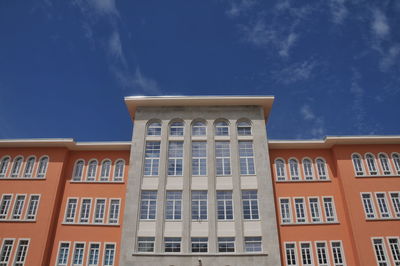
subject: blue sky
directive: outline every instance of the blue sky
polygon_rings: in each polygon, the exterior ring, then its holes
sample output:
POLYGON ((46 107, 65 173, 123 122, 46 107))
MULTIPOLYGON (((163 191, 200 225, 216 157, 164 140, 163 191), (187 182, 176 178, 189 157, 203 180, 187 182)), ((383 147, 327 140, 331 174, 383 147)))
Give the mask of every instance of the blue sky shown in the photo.
POLYGON ((0 138, 39 138, 70 137, 80 141, 130 140, 132 124, 123 101, 123 96, 136 95, 275 95, 275 102, 268 123, 268 134, 271 139, 299 139, 322 138, 327 135, 400 134, 400 1, 325 0, 317 1, 266 1, 258 0, 160 1, 79 0, 65 1, 38 0, 34 1, 6 0, 0 2, 0 132, 0 138))

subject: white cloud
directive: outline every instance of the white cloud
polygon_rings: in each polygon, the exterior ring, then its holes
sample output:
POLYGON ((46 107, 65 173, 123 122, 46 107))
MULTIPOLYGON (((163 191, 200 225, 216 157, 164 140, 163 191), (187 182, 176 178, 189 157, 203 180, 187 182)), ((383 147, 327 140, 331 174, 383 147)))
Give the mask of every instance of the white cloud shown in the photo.
POLYGON ((304 120, 313 120, 315 117, 315 115, 308 104, 305 104, 301 107, 300 111, 302 115, 304 120))
POLYGON ((258 19, 253 25, 249 26, 243 26, 242 29, 244 33, 245 37, 246 40, 251 43, 257 46, 264 46, 270 43, 275 41, 277 39, 276 32, 271 29, 266 27, 265 21, 261 19, 258 19))
POLYGON ((126 64, 121 42, 119 32, 117 31, 113 31, 109 39, 108 43, 108 47, 110 55, 114 58, 121 61, 124 64, 126 64))
MULTIPOLYGON (((325 136, 325 125, 323 117, 319 117, 315 115, 311 108, 308 104, 301 105, 300 112, 304 121, 307 121, 311 125, 307 128, 311 128, 310 129, 309 135, 310 133, 313 138, 321 138, 325 136)), ((306 134, 301 134, 302 136, 306 134)))
POLYGON ((254 0, 230 0, 229 3, 229 8, 226 12, 226 14, 230 17, 236 17, 246 12, 256 4, 256 1, 254 0))
POLYGON ((301 63, 295 63, 287 67, 280 70, 281 71, 276 71, 272 72, 273 75, 276 80, 280 83, 286 84, 286 85, 299 81, 306 80, 310 78, 311 78, 313 70, 317 66, 317 62, 312 60, 308 60, 301 63))
POLYGON ((390 31, 390 29, 389 24, 388 24, 386 15, 380 10, 379 9, 375 9, 372 11, 373 15, 373 19, 371 25, 371 30, 375 36, 377 38, 382 39, 388 36, 390 31))
POLYGON ((387 52, 385 53, 381 59, 380 64, 380 68, 382 72, 388 71, 397 61, 398 63, 398 58, 400 54, 400 45, 398 44, 394 44, 396 45, 391 46, 387 52))
POLYGON ((99 14, 106 15, 117 15, 118 17, 118 11, 116 7, 115 0, 87 0, 88 3, 94 10, 96 12, 99 14))
POLYGON ((289 55, 289 51, 290 49, 293 45, 297 39, 297 37, 298 35, 294 33, 290 33, 287 37, 288 38, 281 43, 281 48, 279 51, 279 55, 283 57, 288 57, 289 55))
POLYGON ((159 88, 158 83, 154 80, 143 75, 139 67, 137 67, 133 75, 114 68, 113 70, 116 77, 122 87, 129 90, 131 94, 157 95, 161 95, 162 93, 161 89, 159 88))
POLYGON ((333 22, 337 24, 339 24, 343 23, 343 22, 348 15, 348 10, 345 5, 345 1, 347 0, 330 0, 329 4, 331 12, 333 22))

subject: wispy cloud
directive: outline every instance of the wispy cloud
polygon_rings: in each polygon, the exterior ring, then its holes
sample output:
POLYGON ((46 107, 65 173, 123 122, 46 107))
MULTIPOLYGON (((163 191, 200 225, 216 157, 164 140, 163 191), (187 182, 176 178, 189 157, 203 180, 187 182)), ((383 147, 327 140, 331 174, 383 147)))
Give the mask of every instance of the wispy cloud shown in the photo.
POLYGON ((280 83, 287 85, 296 82, 300 81, 307 80, 312 77, 313 71, 318 64, 315 60, 306 60, 306 61, 299 63, 295 63, 289 66, 278 71, 273 71, 272 74, 275 80, 280 83))
POLYGON ((301 107, 300 112, 302 115, 304 120, 311 120, 315 119, 315 115, 308 104, 306 104, 301 107))
MULTIPOLYGON (((312 110, 310 106, 307 104, 305 104, 301 106, 300 111, 301 116, 302 114, 302 118, 306 123, 310 123, 310 126, 307 128, 310 128, 309 134, 314 138, 320 138, 324 137, 326 133, 324 120, 323 117, 317 116, 315 114, 312 110)), ((299 134, 299 138, 302 138, 304 134, 301 134, 301 137, 299 134)))
POLYGON ((348 10, 345 4, 346 0, 330 0, 329 3, 329 5, 332 17, 332 21, 337 24, 342 24, 348 15, 348 10))
POLYGON ((354 116, 355 123, 354 124, 356 128, 359 132, 359 134, 365 133, 366 129, 365 118, 366 113, 364 105, 364 94, 365 92, 363 88, 360 84, 362 77, 359 71, 353 69, 352 79, 351 81, 350 92, 353 96, 352 112, 354 116))
POLYGON ((128 89, 131 94, 158 95, 162 95, 162 91, 156 81, 142 74, 142 72, 138 66, 134 73, 129 73, 125 71, 122 71, 118 69, 113 69, 115 75, 118 81, 124 89, 128 89))
POLYGON ((385 72, 387 71, 400 60, 398 60, 400 53, 400 44, 395 44, 389 48, 387 52, 384 53, 380 61, 380 67, 381 71, 385 72))
POLYGON ((292 32, 287 36, 286 40, 284 40, 282 41, 280 46, 279 55, 283 57, 288 57, 289 55, 289 51, 290 49, 294 44, 297 39, 298 34, 292 32))
POLYGON ((118 60, 125 65, 126 65, 126 60, 123 51, 121 42, 120 35, 118 31, 114 30, 111 34, 111 35, 108 42, 108 50, 112 58, 118 60))
POLYGON ((236 17, 245 13, 253 7, 254 7, 257 2, 256 0, 229 0, 228 3, 229 7, 226 11, 226 14, 230 17, 236 17))
POLYGON ((371 30, 375 37, 379 39, 382 39, 388 36, 390 32, 390 28, 387 19, 386 15, 379 9, 373 9, 372 12, 373 18, 371 22, 371 30))

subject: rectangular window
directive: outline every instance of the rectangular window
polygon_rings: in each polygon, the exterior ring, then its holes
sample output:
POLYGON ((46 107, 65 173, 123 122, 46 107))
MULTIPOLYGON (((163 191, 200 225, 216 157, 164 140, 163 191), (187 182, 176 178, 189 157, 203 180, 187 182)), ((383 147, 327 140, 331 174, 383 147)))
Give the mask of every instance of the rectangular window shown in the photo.
POLYGON ((232 220, 233 218, 233 206, 232 195, 232 191, 217 191, 217 208, 218 220, 232 220))
POLYGON ((115 244, 105 244, 104 257, 104 261, 103 265, 106 266, 110 266, 114 265, 115 251, 115 244))
POLYGON ((141 200, 140 219, 148 220, 151 219, 151 220, 156 218, 156 213, 157 195, 157 191, 142 191, 141 198, 141 200))
POLYGON ((344 255, 344 251, 343 253, 341 242, 337 241, 333 242, 332 240, 331 244, 332 254, 333 258, 334 266, 344 266, 345 264, 344 255))
POLYGON ((14 205, 12 216, 12 219, 21 219, 23 209, 25 201, 25 195, 17 195, 14 205))
POLYGON ((83 243, 75 243, 74 251, 73 256, 73 265, 83 265, 83 261, 84 253, 85 244, 83 243))
POLYGON ((317 223, 317 222, 321 222, 321 214, 320 207, 319 198, 315 197, 316 198, 308 198, 309 202, 310 211, 311 217, 311 221, 317 223))
POLYGON ((262 241, 261 237, 245 237, 244 242, 245 240, 245 252, 250 252, 248 253, 257 252, 261 252, 262 250, 262 241))
POLYGON ((183 142, 181 141, 171 141, 169 142, 168 155, 168 175, 173 176, 182 176, 183 172, 183 142))
POLYGON ((79 222, 82 223, 89 223, 90 212, 91 208, 91 199, 82 199, 79 222))
POLYGON ((222 237, 218 238, 218 252, 235 252, 235 238, 233 237, 222 237))
POLYGON ((1 249, 0 258, 0 265, 4 265, 4 266, 8 265, 8 263, 10 259, 11 253, 13 248, 14 240, 10 239, 4 239, 3 244, 1 249))
POLYGON ((388 262, 385 248, 384 243, 382 238, 375 238, 377 239, 373 239, 373 245, 375 252, 375 256, 379 266, 385 266, 389 265, 389 262, 388 262))
POLYGON ((19 240, 18 247, 15 254, 14 265, 15 266, 23 266, 25 263, 28 248, 29 244, 29 240, 19 240))
POLYGON ((289 265, 297 265, 296 252, 296 247, 295 243, 287 243, 285 244, 286 260, 286 264, 289 265))
POLYGON ((182 207, 182 192, 180 191, 167 191, 166 194, 166 219, 171 220, 179 220, 183 217, 181 217, 182 207))
POLYGON ((258 204, 257 191, 255 190, 245 190, 247 191, 242 191, 242 197, 243 211, 244 219, 249 220, 255 219, 259 219, 258 204))
POLYGON ((138 240, 138 252, 154 252, 154 246, 155 238, 153 237, 139 237, 138 240))
POLYGON ((146 176, 158 176, 159 168, 160 148, 160 142, 158 141, 148 141, 146 142, 145 151, 144 174, 146 176))
POLYGON ((104 199, 96 199, 95 208, 94 223, 95 223, 99 224, 104 223, 105 211, 106 200, 104 199))
POLYGON ((77 206, 77 199, 75 198, 69 198, 68 201, 66 211, 65 218, 64 222, 67 223, 73 223, 75 219, 75 217, 77 206))
POLYGON ((208 238, 192 238, 191 240, 191 244, 192 246, 191 251, 194 253, 204 253, 208 252, 208 238))
POLYGON ((305 206, 304 199, 302 198, 295 198, 294 201, 295 205, 296 221, 298 223, 305 223, 307 219, 306 217, 305 206))
POLYGON ((118 199, 111 199, 110 202, 109 212, 109 216, 108 223, 111 224, 118 224, 119 220, 120 204, 120 200, 118 199))
POLYGON ((302 265, 305 266, 309 266, 313 265, 312 252, 311 248, 311 244, 309 243, 300 243, 301 255, 302 265))
POLYGON ((400 218, 400 192, 390 192, 390 195, 393 206, 393 208, 395 212, 395 216, 398 218, 400 218))
POLYGON ((388 240, 390 249, 392 254, 392 256, 396 266, 399 265, 400 265, 400 253, 399 238, 389 238, 388 240))
POLYGON ((91 243, 89 248, 88 261, 88 266, 96 266, 99 264, 100 248, 100 244, 98 243, 91 243))
POLYGON ((2 198, 0 206, 0 220, 3 220, 7 218, 11 203, 12 199, 12 195, 3 195, 2 198))
POLYGON ((292 222, 291 213, 290 199, 288 198, 282 198, 280 199, 280 203, 281 219, 282 223, 290 223, 292 222))
POLYGON ((387 201, 385 193, 376 193, 376 196, 379 208, 381 218, 390 218, 391 216, 389 210, 387 201))
POLYGON ((26 215, 26 220, 35 220, 38 208, 39 202, 39 195, 31 195, 30 198, 28 205, 28 207, 26 215))
POLYGON ((208 198, 208 194, 207 191, 192 191, 192 220, 207 220, 208 216, 207 211, 208 198))
POLYGON ((362 193, 361 195, 363 204, 366 217, 372 219, 376 217, 375 213, 375 209, 373 201, 371 195, 371 193, 362 193))
POLYGON ((192 174, 195 176, 203 176, 207 175, 207 153, 206 142, 192 142, 192 174))
POLYGON ((181 238, 179 237, 166 237, 164 240, 164 246, 165 244, 164 251, 167 252, 181 252, 181 238))
POLYGON ((252 141, 239 141, 239 148, 240 166, 240 170, 242 175, 254 175, 255 173, 254 160, 253 145, 252 141))
POLYGON ((230 156, 230 143, 227 141, 217 141, 216 143, 215 141, 216 159, 216 175, 219 176, 227 175, 231 175, 230 156))
POLYGON ((318 264, 320 266, 328 266, 328 260, 327 247, 325 242, 317 242, 316 245, 317 252, 318 264))
POLYGON ((68 261, 69 253, 70 243, 65 242, 61 242, 63 243, 60 243, 59 254, 58 253, 57 265, 61 266, 62 265, 67 265, 68 261))
POLYGON ((332 197, 324 197, 323 200, 325 212, 326 221, 329 222, 335 222, 337 221, 335 208, 334 203, 334 201, 332 197))

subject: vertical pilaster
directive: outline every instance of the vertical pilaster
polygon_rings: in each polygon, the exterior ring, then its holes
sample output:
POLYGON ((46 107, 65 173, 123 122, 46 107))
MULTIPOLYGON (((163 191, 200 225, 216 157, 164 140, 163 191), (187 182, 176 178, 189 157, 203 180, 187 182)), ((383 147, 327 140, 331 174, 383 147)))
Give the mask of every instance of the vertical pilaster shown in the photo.
POLYGON ((190 244, 191 214, 191 207, 190 190, 192 173, 191 166, 191 120, 185 120, 184 143, 184 159, 183 163, 184 167, 183 171, 183 180, 182 203, 182 237, 181 248, 183 253, 190 253, 190 244))
POLYGON ((208 237, 209 253, 216 253, 217 251, 216 245, 217 241, 217 230, 216 207, 216 184, 215 161, 215 154, 214 131, 214 120, 207 120, 207 151, 208 155, 207 159, 208 171, 207 169, 208 179, 208 221, 209 231, 208 237))

